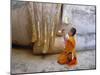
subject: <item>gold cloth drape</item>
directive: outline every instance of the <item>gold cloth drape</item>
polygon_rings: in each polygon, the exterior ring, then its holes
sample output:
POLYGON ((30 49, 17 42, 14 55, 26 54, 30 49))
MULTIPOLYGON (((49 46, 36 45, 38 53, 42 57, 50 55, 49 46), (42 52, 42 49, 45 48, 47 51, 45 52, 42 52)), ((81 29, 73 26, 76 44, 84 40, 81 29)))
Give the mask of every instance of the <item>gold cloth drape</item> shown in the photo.
POLYGON ((35 54, 44 53, 49 53, 52 49, 53 51, 54 41, 55 43, 55 38, 58 27, 60 23, 61 8, 61 4, 42 3, 30 2, 29 1, 28 9, 29 7, 29 11, 32 21, 32 42, 34 43, 33 47, 33 51, 35 54))

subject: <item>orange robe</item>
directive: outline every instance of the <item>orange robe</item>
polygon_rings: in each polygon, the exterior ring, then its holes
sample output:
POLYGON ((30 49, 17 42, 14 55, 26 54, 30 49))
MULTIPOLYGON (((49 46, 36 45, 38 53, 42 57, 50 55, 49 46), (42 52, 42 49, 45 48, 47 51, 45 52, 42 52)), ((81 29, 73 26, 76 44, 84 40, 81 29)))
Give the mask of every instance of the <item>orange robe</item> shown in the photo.
POLYGON ((58 59, 58 63, 61 64, 68 64, 69 66, 76 65, 77 64, 77 60, 75 47, 76 45, 75 38, 71 36, 70 35, 69 39, 66 40, 65 46, 65 50, 59 55, 58 59))

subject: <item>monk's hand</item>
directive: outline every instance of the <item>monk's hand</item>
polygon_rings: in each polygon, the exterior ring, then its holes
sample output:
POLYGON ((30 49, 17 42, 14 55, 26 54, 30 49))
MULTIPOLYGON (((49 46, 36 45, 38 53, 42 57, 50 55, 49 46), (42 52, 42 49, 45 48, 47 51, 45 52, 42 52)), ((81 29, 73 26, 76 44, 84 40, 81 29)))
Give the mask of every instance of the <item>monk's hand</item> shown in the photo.
POLYGON ((65 49, 64 51, 65 55, 67 52, 65 49))

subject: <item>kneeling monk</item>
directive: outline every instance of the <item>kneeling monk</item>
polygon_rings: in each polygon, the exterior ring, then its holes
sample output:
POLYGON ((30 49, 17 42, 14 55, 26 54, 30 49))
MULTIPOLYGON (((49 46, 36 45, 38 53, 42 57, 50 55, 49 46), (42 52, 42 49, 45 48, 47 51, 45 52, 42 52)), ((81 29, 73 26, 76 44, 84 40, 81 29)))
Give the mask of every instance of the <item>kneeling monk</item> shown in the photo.
MULTIPOLYGON (((75 37, 74 37, 76 33, 76 29, 75 28, 71 28, 71 30, 67 33, 69 34, 65 36, 64 34, 65 47, 65 50, 59 55, 58 59, 58 63, 61 64, 66 64, 70 66, 75 65, 77 64, 77 60, 75 46, 76 46, 75 37)), ((63 28, 62 33, 65 31, 63 28)))

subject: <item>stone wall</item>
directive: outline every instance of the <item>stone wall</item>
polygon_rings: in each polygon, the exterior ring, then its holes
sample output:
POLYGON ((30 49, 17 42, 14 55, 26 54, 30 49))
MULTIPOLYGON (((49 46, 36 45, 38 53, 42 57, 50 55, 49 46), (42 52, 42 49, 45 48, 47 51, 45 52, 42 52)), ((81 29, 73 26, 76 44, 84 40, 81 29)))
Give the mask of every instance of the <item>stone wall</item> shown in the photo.
POLYGON ((96 31, 95 33, 96 29, 95 31, 96 27, 96 22, 95 24, 96 20, 95 22, 96 18, 94 17, 96 17, 95 6, 91 6, 79 5, 65 5, 64 3, 63 8, 63 15, 62 20, 64 23, 68 23, 67 22, 73 24, 71 25, 77 29, 77 33, 76 37, 77 41, 77 50, 93 49, 95 49, 95 44, 96 46, 95 40, 96 42, 95 38, 96 40, 95 36, 96 38, 96 31), (66 22, 66 17, 67 17, 67 21, 66 22))

